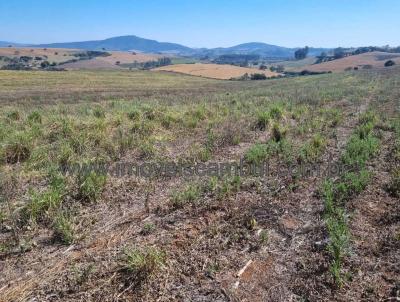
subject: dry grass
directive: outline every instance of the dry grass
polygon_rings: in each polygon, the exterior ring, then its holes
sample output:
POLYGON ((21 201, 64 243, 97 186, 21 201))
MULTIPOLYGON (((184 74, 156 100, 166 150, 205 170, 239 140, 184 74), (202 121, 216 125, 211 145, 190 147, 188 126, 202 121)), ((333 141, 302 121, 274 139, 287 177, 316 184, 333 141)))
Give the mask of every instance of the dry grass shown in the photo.
POLYGON ((241 77, 245 74, 263 73, 268 77, 273 77, 278 75, 277 73, 273 72, 267 70, 263 71, 257 69, 241 67, 230 65, 208 64, 197 63, 195 64, 181 64, 166 66, 154 69, 156 71, 165 71, 186 74, 196 76, 218 79, 228 79, 241 77))
POLYGON ((351 56, 340 59, 313 65, 308 65, 302 66, 298 70, 300 71, 305 69, 310 71, 323 72, 331 71, 334 72, 342 72, 348 68, 352 68, 357 67, 360 69, 366 65, 370 65, 376 68, 384 68, 384 64, 387 60, 392 59, 398 64, 400 64, 400 54, 392 54, 380 52, 371 52, 358 55, 351 56))
POLYGON ((58 63, 67 61, 73 59, 77 59, 72 55, 79 50, 70 49, 50 48, 47 49, 43 48, 24 48, 8 47, 6 48, 0 48, 0 56, 14 57, 27 56, 35 57, 36 56, 42 57, 46 56, 49 58, 45 59, 50 62, 54 62, 58 63))
POLYGON ((135 62, 135 61, 139 63, 156 60, 164 56, 163 55, 151 54, 137 53, 117 51, 107 51, 112 55, 105 57, 97 57, 90 60, 86 60, 73 63, 66 64, 62 67, 73 70, 80 69, 90 70, 95 69, 120 69, 122 68, 115 63, 119 62, 122 64, 130 64, 135 62))
POLYGON ((391 127, 356 128, 369 116, 359 115, 370 106, 380 120, 385 116, 397 116, 399 68, 386 69, 263 81, 219 81, 169 73, 116 71, 104 72, 0 72, 0 171, 9 181, 0 184, 0 301, 58 300, 79 301, 161 301, 286 301, 294 300, 329 301, 390 300, 396 291, 399 234, 398 201, 385 192, 395 162, 393 149, 394 139, 391 127), (350 242, 354 254, 345 258, 340 270, 346 278, 341 289, 335 288, 329 269, 330 258, 326 248, 327 228, 323 223, 324 200, 317 192, 325 178, 316 174, 287 176, 281 169, 294 162, 303 154, 304 161, 318 164, 310 169, 327 168, 348 153, 354 129, 360 137, 372 131, 381 137, 381 151, 372 158, 365 158, 365 164, 374 170, 373 180, 355 201, 350 198, 343 205, 350 214, 355 205, 358 209, 349 217, 350 242), (236 177, 179 176, 148 179, 110 174, 107 178, 56 173, 60 165, 100 161, 113 165, 121 161, 141 164, 145 161, 236 162, 246 155, 253 160, 268 159, 271 175, 267 177, 248 176, 236 177), (22 157, 20 150, 30 150, 22 157), (71 105, 58 104, 70 100, 71 105))
POLYGON ((30 71, 21 72, 15 71, 0 71, 0 103, 4 104, 8 103, 21 102, 26 104, 29 102, 52 103, 61 101, 65 102, 92 101, 104 100, 112 98, 133 98, 153 95, 155 96, 176 94, 193 93, 197 91, 215 91, 221 83, 212 80, 172 74, 162 73, 155 73, 147 71, 124 71, 78 71, 64 72, 30 71))

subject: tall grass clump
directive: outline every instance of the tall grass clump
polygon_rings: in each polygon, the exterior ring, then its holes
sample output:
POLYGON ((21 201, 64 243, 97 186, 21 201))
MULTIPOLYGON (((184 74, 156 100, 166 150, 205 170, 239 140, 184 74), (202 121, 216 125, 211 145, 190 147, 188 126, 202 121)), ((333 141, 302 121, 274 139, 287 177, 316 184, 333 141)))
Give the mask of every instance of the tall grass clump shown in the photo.
POLYGON ((106 182, 106 175, 99 171, 80 171, 77 177, 78 193, 78 197, 84 201, 93 202, 97 201, 104 189, 106 182))
POLYGON ((163 251, 153 247, 147 247, 142 249, 134 248, 127 248, 123 253, 120 265, 122 273, 123 271, 129 280, 130 281, 134 282, 136 286, 139 286, 153 276, 165 265, 166 259, 166 253, 163 251))
POLYGON ((73 243, 75 238, 74 229, 73 225, 69 216, 68 216, 64 213, 61 212, 57 214, 57 215, 54 219, 53 226, 54 234, 54 238, 58 241, 64 244, 68 245, 73 243))
POLYGON ((38 222, 42 221, 46 222, 52 220, 52 218, 60 207, 62 203, 64 197, 66 193, 66 186, 64 178, 60 176, 52 176, 49 185, 45 190, 41 191, 31 190, 30 195, 30 199, 28 203, 22 208, 22 215, 23 221, 30 222, 35 224, 38 222))
POLYGON ((181 208, 186 204, 194 202, 200 198, 201 194, 201 189, 199 185, 194 183, 189 183, 183 190, 179 190, 172 193, 171 200, 171 206, 175 209, 181 208))

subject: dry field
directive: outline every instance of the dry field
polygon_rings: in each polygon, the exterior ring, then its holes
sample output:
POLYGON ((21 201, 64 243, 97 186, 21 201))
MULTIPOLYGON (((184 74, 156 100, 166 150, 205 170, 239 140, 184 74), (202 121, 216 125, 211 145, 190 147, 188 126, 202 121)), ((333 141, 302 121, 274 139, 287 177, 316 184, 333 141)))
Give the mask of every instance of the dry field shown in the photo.
POLYGON ((42 57, 46 56, 49 58, 45 59, 50 62, 54 62, 58 63, 67 61, 73 59, 77 59, 72 54, 77 52, 79 50, 67 49, 61 49, 53 48, 49 49, 39 48, 17 48, 13 47, 9 48, 0 48, 0 56, 14 57, 27 56, 33 57, 37 56, 42 57))
POLYGON ((160 58, 164 55, 136 53, 134 54, 131 52, 107 51, 112 55, 105 57, 97 57, 90 60, 85 60, 73 63, 66 64, 62 67, 73 70, 78 69, 90 70, 93 69, 120 69, 122 68, 115 63, 119 62, 122 64, 130 64, 136 62, 140 63, 150 61, 155 61, 160 58))
POLYGON ((371 52, 358 55, 351 56, 340 59, 313 65, 308 65, 302 66, 296 70, 298 71, 305 70, 320 72, 325 72, 329 71, 336 72, 343 72, 348 68, 352 68, 357 67, 361 69, 366 65, 370 65, 375 68, 384 68, 384 65, 387 60, 394 60, 398 64, 400 64, 400 54, 395 54, 379 52, 371 52))
POLYGON ((240 67, 231 65, 209 64, 196 63, 194 64, 181 64, 166 66, 154 69, 154 71, 165 71, 184 74, 203 77, 207 78, 222 79, 228 79, 241 77, 245 74, 263 73, 268 77, 273 77, 278 75, 277 73, 269 71, 270 70, 262 71, 256 69, 240 67))
POLYGON ((0 72, 0 302, 39 301, 122 301, 227 301, 283 302, 291 301, 395 301, 400 299, 400 114, 400 67, 261 81, 223 81, 170 73, 143 71, 0 72), (152 163, 161 164, 166 162, 201 168, 197 173, 180 173, 143 174, 152 163), (246 165, 269 164, 265 175, 245 173, 248 169, 229 175, 226 169, 215 170, 215 163, 233 163, 246 165), (132 165, 142 167, 142 175, 137 175, 132 165), (213 167, 204 175, 205 167, 213 167))

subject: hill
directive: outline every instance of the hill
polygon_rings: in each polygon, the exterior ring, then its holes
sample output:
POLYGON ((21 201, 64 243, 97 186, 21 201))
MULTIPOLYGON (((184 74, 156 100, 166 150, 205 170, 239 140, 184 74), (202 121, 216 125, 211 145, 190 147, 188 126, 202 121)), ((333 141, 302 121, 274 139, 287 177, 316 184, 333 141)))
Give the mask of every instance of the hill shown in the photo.
MULTIPOLYGON (((212 57, 229 54, 255 55, 268 58, 289 58, 294 57, 294 53, 299 48, 290 48, 258 42, 250 42, 226 48, 217 48, 205 50, 204 53, 212 57)), ((327 52, 331 49, 319 48, 310 48, 309 53, 310 56, 320 55, 319 54, 324 51, 327 52)))
POLYGON ((91 50, 103 50, 126 51, 133 50, 142 52, 153 53, 189 53, 192 51, 191 48, 178 44, 174 43, 160 42, 153 40, 145 39, 133 35, 129 36, 125 36, 115 37, 103 40, 89 41, 75 42, 59 43, 43 44, 37 45, 38 47, 57 48, 69 48, 91 50))
MULTIPOLYGON (((285 59, 293 57, 295 51, 299 48, 290 48, 274 45, 258 42, 253 42, 241 44, 235 46, 223 48, 224 47, 212 48, 191 48, 177 43, 161 42, 143 38, 132 35, 122 36, 101 40, 75 42, 55 43, 49 43, 36 45, 34 44, 18 44, 10 42, 0 42, 0 47, 5 47, 9 45, 18 46, 24 46, 46 48, 63 48, 72 49, 95 50, 120 51, 128 51, 132 50, 140 52, 151 53, 163 53, 176 54, 185 56, 204 57, 216 58, 221 55, 232 54, 241 54, 258 55, 265 58, 270 58, 285 59)), ((309 55, 312 56, 318 55, 323 51, 327 52, 331 49, 317 48, 310 48, 309 55)))
POLYGON ((306 70, 320 72, 325 72, 329 71, 336 72, 341 72, 347 69, 354 69, 355 67, 360 69, 371 68, 375 68, 384 67, 384 63, 388 60, 394 60, 398 64, 400 64, 400 53, 371 52, 358 55, 349 56, 344 58, 322 63, 318 64, 312 64, 299 67, 298 71, 306 69, 306 70))
POLYGON ((110 56, 95 57, 89 60, 80 60, 76 62, 72 62, 61 66, 66 69, 120 69, 120 64, 130 64, 134 62, 142 63, 149 61, 155 61, 164 56, 155 54, 133 53, 117 51, 109 51, 110 56))

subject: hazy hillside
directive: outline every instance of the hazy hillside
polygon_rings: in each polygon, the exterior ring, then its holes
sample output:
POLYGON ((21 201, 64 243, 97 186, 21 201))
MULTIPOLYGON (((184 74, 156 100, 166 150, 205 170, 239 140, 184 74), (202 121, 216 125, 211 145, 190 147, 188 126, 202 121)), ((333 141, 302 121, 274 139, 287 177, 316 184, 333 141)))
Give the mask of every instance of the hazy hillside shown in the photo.
MULTIPOLYGON (((225 48, 214 48, 210 49, 204 48, 192 48, 175 43, 160 42, 131 35, 125 36, 115 37, 103 40, 57 43, 44 44, 34 45, 36 44, 27 45, 33 47, 62 48, 77 49, 94 50, 127 51, 132 50, 149 53, 168 53, 191 56, 207 56, 213 58, 217 57, 221 55, 232 54, 257 55, 269 58, 279 58, 283 59, 293 57, 295 51, 299 48, 289 48, 258 42, 251 42, 225 48)), ((317 48, 310 48, 309 56, 319 55, 323 51, 329 51, 329 49, 317 48)), ((21 46, 24 45, 10 42, 0 42, 0 47, 7 47, 8 45, 21 46)))
POLYGON ((115 37, 103 40, 93 41, 58 43, 35 45, 39 47, 56 48, 70 48, 92 50, 100 50, 104 49, 109 50, 116 50, 123 51, 134 50, 144 52, 153 52, 184 53, 191 52, 191 49, 182 45, 171 43, 160 42, 153 40, 146 39, 135 36, 123 36, 119 37, 115 37))
POLYGON ((0 41, 0 47, 8 47, 9 45, 16 46, 25 46, 22 44, 16 43, 4 41, 0 41))
MULTIPOLYGON (((204 52, 210 56, 216 56, 230 54, 255 55, 259 55, 263 57, 278 58, 289 58, 293 57, 295 52, 299 48, 289 48, 280 46, 272 45, 260 42, 250 42, 226 48, 219 48, 209 49, 204 52)), ((331 49, 319 48, 310 48, 309 53, 310 57, 311 56, 319 55, 322 51, 328 51, 331 49)))

